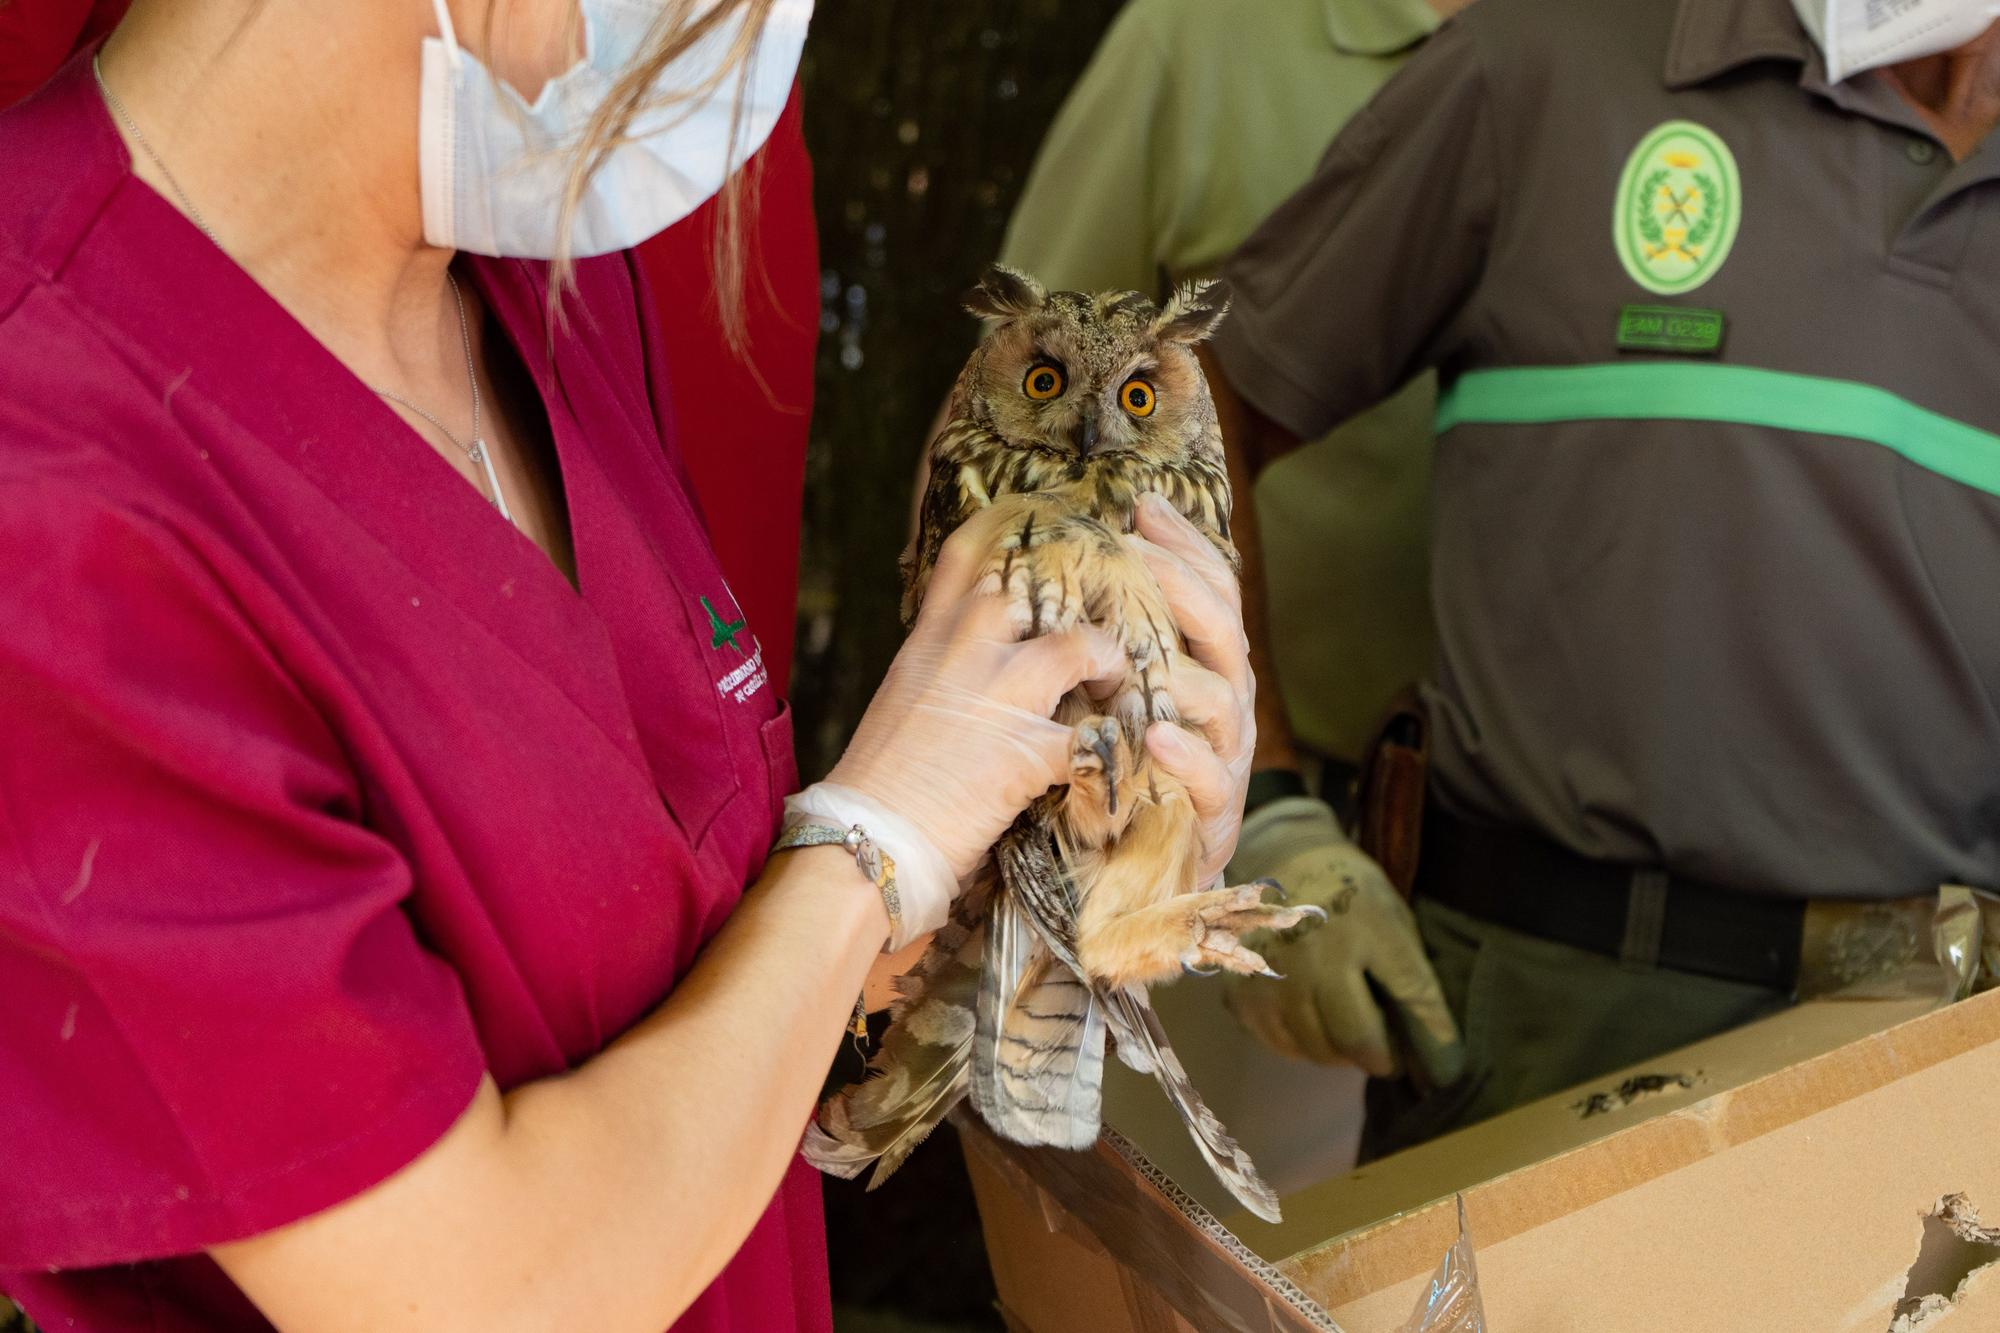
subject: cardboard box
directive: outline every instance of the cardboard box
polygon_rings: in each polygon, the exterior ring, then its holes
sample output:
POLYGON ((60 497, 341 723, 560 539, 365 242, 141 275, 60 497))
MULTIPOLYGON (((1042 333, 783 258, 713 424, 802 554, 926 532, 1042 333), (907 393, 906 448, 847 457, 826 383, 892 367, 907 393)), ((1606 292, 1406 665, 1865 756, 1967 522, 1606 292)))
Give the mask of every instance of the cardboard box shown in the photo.
POLYGON ((1006 1318, 1021 1333, 1269 1333, 1336 1328, 1366 1333, 1400 1329, 1457 1230, 1456 1196, 1463 1195, 1492 1333, 1676 1329, 1888 1333, 1907 1297, 1938 1291, 1921 1321, 1906 1314, 1896 1332, 1966 1333, 2000 1327, 1999 1239, 1976 1216, 2000 1225, 2000 993, 1939 1009, 1927 998, 1832 999, 1807 1004, 1359 1169, 1282 1191, 1284 1223, 1268 1226, 1238 1211, 1212 1214, 1195 1195, 1216 1198, 1208 1182, 1160 1170, 1153 1159, 1176 1156, 1177 1123, 1118 1126, 1090 1153, 1027 1149, 999 1141, 967 1117, 961 1129, 1006 1318))

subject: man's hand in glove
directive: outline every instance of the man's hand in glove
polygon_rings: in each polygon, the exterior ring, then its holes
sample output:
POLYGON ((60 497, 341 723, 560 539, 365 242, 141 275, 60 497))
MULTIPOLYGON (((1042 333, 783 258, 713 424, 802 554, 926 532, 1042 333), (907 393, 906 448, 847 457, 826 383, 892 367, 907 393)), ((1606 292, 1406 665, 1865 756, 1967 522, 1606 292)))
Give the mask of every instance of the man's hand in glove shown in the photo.
POLYGON ((1378 866, 1343 834, 1330 807, 1318 800, 1296 795, 1257 808, 1245 821, 1227 879, 1233 884, 1266 878, 1277 880, 1294 905, 1319 905, 1329 916, 1322 926, 1247 939, 1283 978, 1231 977, 1225 982, 1227 1003, 1245 1027, 1280 1053, 1326 1063, 1352 1062, 1380 1078, 1399 1073, 1399 1059, 1377 993, 1400 1012, 1398 1024, 1431 1086, 1453 1084, 1463 1072, 1464 1054, 1457 1029, 1426 955, 1411 910, 1378 866))

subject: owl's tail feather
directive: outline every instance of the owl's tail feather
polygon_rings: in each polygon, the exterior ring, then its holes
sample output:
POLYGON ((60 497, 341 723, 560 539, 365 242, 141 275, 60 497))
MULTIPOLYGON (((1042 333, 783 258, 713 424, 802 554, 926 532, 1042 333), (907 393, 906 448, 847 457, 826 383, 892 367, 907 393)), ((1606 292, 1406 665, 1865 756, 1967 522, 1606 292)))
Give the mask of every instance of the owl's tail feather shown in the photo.
POLYGON ((982 928, 973 923, 986 895, 975 892, 962 900, 953 920, 937 933, 920 963, 898 982, 901 996, 894 1006, 892 1020, 862 1082, 847 1087, 823 1104, 801 1147, 804 1156, 816 1169, 850 1180, 875 1163, 868 1189, 876 1188, 891 1175, 964 1096, 968 1086, 983 938, 982 928))
POLYGON ((972 1063, 971 1097, 976 1110, 998 1133, 1017 1142, 1080 1149, 1095 1143, 1100 1127, 1105 1027, 1104 1011, 1085 982, 1050 952, 1008 887, 1003 888, 988 919, 972 1063))
MULTIPOLYGON (((1124 1048, 1128 1033, 1137 1044, 1137 1053, 1150 1067, 1166 1096, 1183 1119, 1204 1159, 1233 1196, 1255 1215, 1274 1224, 1281 1219, 1277 1195, 1259 1173, 1250 1158, 1200 1098, 1170 1044, 1156 1014, 1139 987, 1115 989, 1100 988, 1100 995, 1114 1014, 1113 1024, 1119 1033, 1120 1057, 1128 1056, 1124 1048)), ((1126 1063, 1139 1067, 1129 1056, 1126 1063)))

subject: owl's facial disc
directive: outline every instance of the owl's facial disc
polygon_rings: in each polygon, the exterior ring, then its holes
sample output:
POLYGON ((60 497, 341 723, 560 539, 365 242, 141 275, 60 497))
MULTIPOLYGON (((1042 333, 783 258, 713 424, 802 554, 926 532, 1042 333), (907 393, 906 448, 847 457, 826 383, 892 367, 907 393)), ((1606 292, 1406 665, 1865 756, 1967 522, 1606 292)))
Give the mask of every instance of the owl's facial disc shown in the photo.
POLYGON ((1135 293, 1054 293, 1031 309, 1015 312, 994 327, 980 350, 970 411, 1007 445, 1064 459, 1072 469, 1092 460, 1131 456, 1156 462, 1179 460, 1204 443, 1212 410, 1193 355, 1183 343, 1157 335, 1158 308, 1135 293))

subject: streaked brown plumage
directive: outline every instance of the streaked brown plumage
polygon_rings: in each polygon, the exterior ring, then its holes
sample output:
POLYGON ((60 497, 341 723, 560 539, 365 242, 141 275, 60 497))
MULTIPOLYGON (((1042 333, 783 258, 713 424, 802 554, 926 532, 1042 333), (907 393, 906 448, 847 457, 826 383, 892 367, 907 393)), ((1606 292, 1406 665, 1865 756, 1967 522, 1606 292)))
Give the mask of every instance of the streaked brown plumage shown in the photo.
POLYGON ((968 297, 968 308, 997 322, 967 363, 953 392, 950 421, 934 442, 916 546, 906 568, 905 619, 914 618, 944 539, 974 515, 993 536, 981 587, 1007 596, 1022 638, 1094 623, 1125 644, 1129 669, 1105 703, 1078 689, 1061 703, 1056 720, 1075 728, 1071 778, 1020 816, 909 978, 869 1078, 826 1103, 806 1148, 821 1168, 851 1177, 875 1161, 879 1183, 964 1094, 996 1130, 1020 1142, 1085 1147, 1097 1137, 1105 1034, 1128 1066, 1156 1075, 1216 1173, 1251 1210, 1275 1219, 1276 1198, 1190 1085, 1146 999, 1145 987, 1192 970, 1266 971, 1263 960, 1238 942, 1239 931, 1296 925, 1312 910, 1265 906, 1260 885, 1235 890, 1198 884, 1200 834, 1185 790, 1152 762, 1142 738, 1150 722, 1176 719, 1170 689, 1185 647, 1153 576, 1126 540, 1140 494, 1163 494, 1235 564, 1228 528, 1230 494, 1215 411, 1193 349, 1225 312, 1210 283, 1181 287, 1163 307, 1136 293, 1047 293, 1026 276, 996 265, 968 297))

